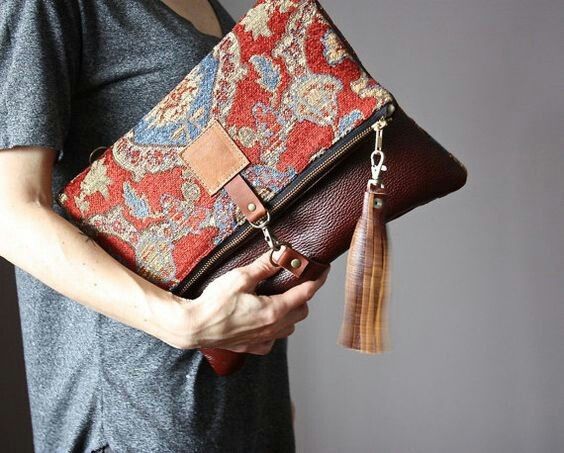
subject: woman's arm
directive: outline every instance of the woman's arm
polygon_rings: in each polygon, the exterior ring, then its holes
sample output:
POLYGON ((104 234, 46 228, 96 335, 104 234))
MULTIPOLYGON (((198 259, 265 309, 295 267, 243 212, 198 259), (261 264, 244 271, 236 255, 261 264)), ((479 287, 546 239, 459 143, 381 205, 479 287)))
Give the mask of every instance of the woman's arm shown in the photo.
MULTIPOLYGON (((307 317, 307 302, 324 282, 327 274, 316 281, 301 284, 283 294, 270 297, 252 295, 256 284, 277 272, 265 254, 247 266, 229 272, 212 282, 201 297, 189 302, 147 281, 121 264, 75 226, 52 210, 51 175, 56 153, 53 149, 34 147, 16 147, 0 150, 0 255, 65 296, 109 317, 154 336, 174 347, 185 349, 200 347, 220 347, 237 351, 264 354, 269 351, 275 339, 287 336, 293 332, 294 324, 307 317)), ((53 309, 45 305, 44 310, 53 309)))

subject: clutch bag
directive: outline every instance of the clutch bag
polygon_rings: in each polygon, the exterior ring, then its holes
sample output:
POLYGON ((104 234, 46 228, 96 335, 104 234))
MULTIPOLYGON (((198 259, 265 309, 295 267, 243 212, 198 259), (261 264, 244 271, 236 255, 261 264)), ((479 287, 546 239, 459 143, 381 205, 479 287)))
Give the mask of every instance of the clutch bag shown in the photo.
MULTIPOLYGON (((466 168, 407 116, 390 92, 370 75, 317 0, 259 0, 188 75, 116 142, 101 148, 88 167, 75 176, 55 197, 71 221, 120 262, 154 284, 183 297, 196 297, 217 274, 247 263, 268 247, 273 262, 286 270, 258 287, 261 293, 279 292, 319 275, 332 260, 350 248, 347 274, 344 319, 338 341, 344 346, 373 354, 387 349, 386 308, 388 273, 386 222, 410 210, 462 187, 466 180, 466 168)), ((217 349, 203 349, 204 354, 217 374, 230 374, 243 364, 244 355, 217 349)))

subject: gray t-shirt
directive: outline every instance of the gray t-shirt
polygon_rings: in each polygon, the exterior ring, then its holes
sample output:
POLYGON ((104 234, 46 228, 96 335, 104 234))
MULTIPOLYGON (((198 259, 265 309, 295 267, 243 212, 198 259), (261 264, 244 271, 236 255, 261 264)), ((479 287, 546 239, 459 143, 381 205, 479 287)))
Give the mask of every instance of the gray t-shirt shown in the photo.
MULTIPOLYGON (((229 377, 217 377, 198 351, 184 351, 173 348, 155 338, 96 313, 50 289, 28 273, 16 267, 17 284, 35 449, 40 452, 90 452, 109 444, 115 452, 294 452, 294 436, 291 419, 286 349, 287 341, 278 341, 269 356, 249 356, 244 369, 229 377)), ((0 149, 21 145, 41 145, 59 150, 59 158, 53 169, 53 194, 88 165, 89 152, 97 147, 111 145, 173 88, 218 42, 218 38, 203 33, 159 0, 0 0, 0 149)), ((226 34, 235 22, 216 0, 211 0, 226 34)), ((55 202, 52 209, 65 216, 55 202)))

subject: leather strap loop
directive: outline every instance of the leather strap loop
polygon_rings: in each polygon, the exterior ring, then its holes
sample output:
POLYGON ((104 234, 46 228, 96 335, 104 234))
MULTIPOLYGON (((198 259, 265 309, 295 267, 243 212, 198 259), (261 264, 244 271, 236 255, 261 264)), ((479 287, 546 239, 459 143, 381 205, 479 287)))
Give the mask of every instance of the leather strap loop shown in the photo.
POLYGON ((273 251, 272 256, 273 261, 277 264, 293 274, 297 278, 303 277, 306 280, 315 280, 330 266, 307 258, 303 255, 287 245, 283 245, 279 251, 273 251))
POLYGON ((253 190, 239 173, 224 186, 229 195, 239 208, 247 220, 251 222, 256 222, 267 215, 267 211, 263 204, 253 190))

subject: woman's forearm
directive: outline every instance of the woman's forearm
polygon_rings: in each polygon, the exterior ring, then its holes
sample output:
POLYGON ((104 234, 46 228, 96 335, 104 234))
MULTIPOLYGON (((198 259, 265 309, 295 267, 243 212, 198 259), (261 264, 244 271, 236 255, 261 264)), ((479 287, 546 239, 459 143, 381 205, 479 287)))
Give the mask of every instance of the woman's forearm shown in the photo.
MULTIPOLYGON (((169 293, 132 272, 100 247, 94 240, 84 234, 75 226, 48 207, 37 203, 28 202, 16 205, 0 216, 0 255, 65 296, 118 321, 156 336, 160 334, 151 321, 151 313, 148 304, 150 298, 165 298, 169 293)), ((48 305, 43 308, 49 310, 48 305)))

